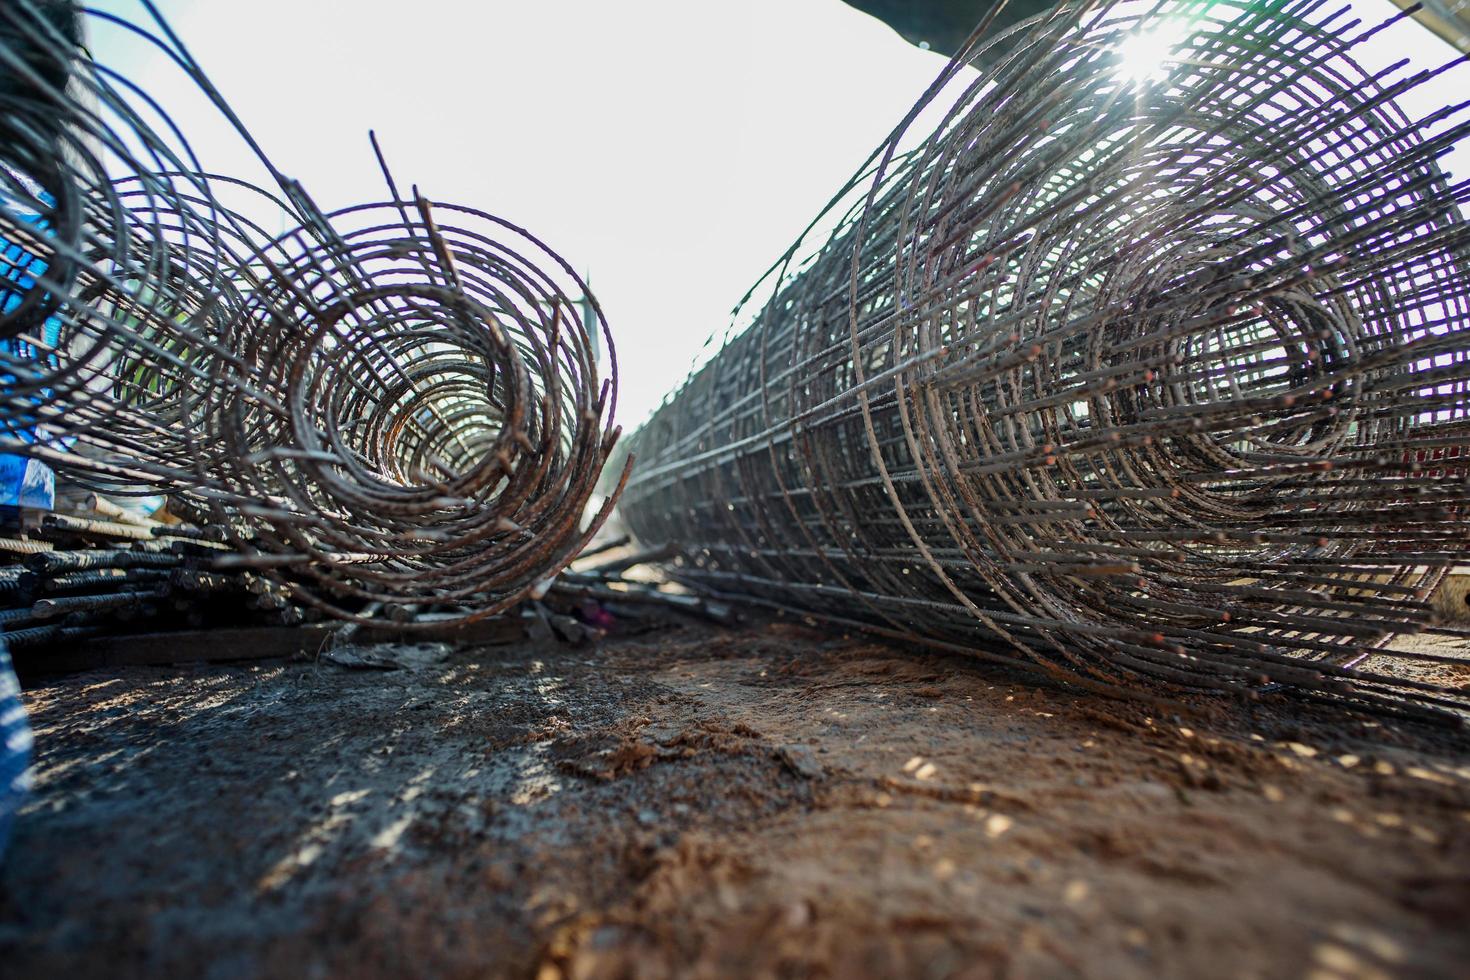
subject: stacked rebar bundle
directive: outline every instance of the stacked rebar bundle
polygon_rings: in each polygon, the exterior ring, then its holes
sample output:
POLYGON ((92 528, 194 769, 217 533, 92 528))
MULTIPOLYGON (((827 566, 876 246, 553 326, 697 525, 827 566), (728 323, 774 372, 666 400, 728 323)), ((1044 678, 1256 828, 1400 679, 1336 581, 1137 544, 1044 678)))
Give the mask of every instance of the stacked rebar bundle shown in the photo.
POLYGON ((185 627, 300 624, 306 618, 302 608, 291 602, 284 589, 247 570, 211 571, 224 545, 221 529, 149 520, 94 495, 91 517, 48 515, 27 539, 0 539, 0 627, 6 647, 12 650, 78 640, 108 632, 160 631, 185 627))
POLYGON ((254 152, 279 192, 205 171, 158 101, 82 52, 63 7, 21 0, 0 11, 0 162, 0 286, 10 296, 0 313, 0 448, 48 461, 73 482, 113 494, 164 491, 186 500, 236 550, 217 569, 252 569, 298 600, 345 619, 434 608, 471 621, 509 608, 573 558, 601 523, 607 508, 583 526, 584 511, 614 441, 615 360, 600 309, 585 324, 579 309, 588 289, 566 262, 526 230, 482 212, 401 193, 379 153, 390 199, 326 214, 266 156, 151 4, 143 0, 150 27, 90 11, 88 26, 138 37, 208 98, 254 152), (261 223, 281 219, 290 230, 270 235, 261 223), (613 369, 599 377, 599 346, 613 369))
POLYGON ((994 38, 982 29, 812 229, 768 279, 769 300, 634 436, 638 465, 623 511, 639 540, 682 547, 671 573, 690 586, 927 644, 1024 664, 1091 686, 1255 690, 1273 686, 1389 711, 1452 713, 1470 702, 1434 655, 1386 654, 1387 639, 1431 625, 1428 596, 1467 545, 1466 382, 1470 370, 1470 228, 1459 213, 1470 187, 1446 179, 1437 162, 1468 130, 1463 105, 1411 120, 1395 101, 1442 70, 1365 72, 1354 54, 1377 31, 1320 2, 1069 4, 994 38), (928 137, 914 138, 920 114, 939 123, 928 137))

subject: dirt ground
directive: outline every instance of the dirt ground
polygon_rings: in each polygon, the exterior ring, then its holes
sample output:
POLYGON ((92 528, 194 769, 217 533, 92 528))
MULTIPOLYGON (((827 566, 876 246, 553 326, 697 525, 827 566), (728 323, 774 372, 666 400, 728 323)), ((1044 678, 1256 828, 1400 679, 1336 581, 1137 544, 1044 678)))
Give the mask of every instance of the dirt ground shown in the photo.
POLYGON ((727 630, 684 624, 583 648, 524 645, 456 651, 427 647, 391 652, 404 668, 386 673, 315 663, 104 670, 42 682, 27 695, 37 741, 36 792, 0 869, 0 962, 7 977, 106 976, 831 976, 979 977, 1130 976, 1371 978, 1467 976, 1470 953, 1470 744, 1291 705, 1205 705, 1182 715, 1080 695, 965 659, 915 653, 776 621, 727 630))

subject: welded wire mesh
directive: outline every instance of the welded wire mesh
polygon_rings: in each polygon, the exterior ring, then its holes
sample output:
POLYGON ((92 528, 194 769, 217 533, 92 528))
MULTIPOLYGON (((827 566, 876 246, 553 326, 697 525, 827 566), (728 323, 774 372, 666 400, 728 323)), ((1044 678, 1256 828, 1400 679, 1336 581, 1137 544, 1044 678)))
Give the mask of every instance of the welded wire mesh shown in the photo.
POLYGON ((225 530, 238 553, 226 560, 275 577, 298 599, 345 618, 436 605, 473 620, 509 608, 573 557, 605 518, 607 508, 584 525, 584 511, 618 431, 613 427, 615 361, 602 312, 568 263, 528 231, 484 212, 400 192, 380 153, 389 199, 327 214, 270 160, 150 2, 134 21, 90 11, 79 31, 69 5, 18 0, 0 13, 0 245, 1 448, 43 459, 75 482, 114 494, 164 489, 225 530), (173 65, 193 95, 203 94, 278 190, 207 172, 162 102, 90 56, 77 43, 90 27, 125 32, 157 63, 173 65), (274 218, 289 230, 270 234, 263 225, 274 218))
POLYGON ((1445 176, 1437 162, 1467 132, 1463 105, 1413 120, 1396 103, 1442 70, 1362 70, 1356 52, 1378 29, 1317 2, 1068 4, 995 38, 983 29, 768 279, 749 322, 635 434, 638 465, 622 509, 638 538, 685 549, 672 574, 689 585, 898 637, 1023 663, 1087 684, 1250 690, 1276 685, 1396 711, 1464 708, 1468 698, 1436 654, 1384 654, 1387 639, 1431 624, 1430 594, 1467 544, 1466 381, 1470 374, 1470 229, 1459 212, 1470 188, 1445 176))

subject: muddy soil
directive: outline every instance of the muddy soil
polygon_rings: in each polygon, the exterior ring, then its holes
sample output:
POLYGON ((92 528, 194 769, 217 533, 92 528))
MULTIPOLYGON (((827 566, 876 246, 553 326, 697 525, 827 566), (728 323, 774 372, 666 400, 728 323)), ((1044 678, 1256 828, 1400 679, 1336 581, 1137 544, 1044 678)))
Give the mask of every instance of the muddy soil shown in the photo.
POLYGON ((105 670, 42 682, 27 694, 38 747, 36 792, 0 870, 0 963, 6 976, 659 977, 720 975, 967 977, 1133 976, 1370 978, 1466 976, 1470 947, 1470 751, 1464 739, 1292 705, 1202 704, 1182 713, 1080 694, 958 657, 930 656, 772 621, 726 631, 684 624, 583 648, 544 646, 388 651, 403 667, 387 673, 318 663, 105 670))

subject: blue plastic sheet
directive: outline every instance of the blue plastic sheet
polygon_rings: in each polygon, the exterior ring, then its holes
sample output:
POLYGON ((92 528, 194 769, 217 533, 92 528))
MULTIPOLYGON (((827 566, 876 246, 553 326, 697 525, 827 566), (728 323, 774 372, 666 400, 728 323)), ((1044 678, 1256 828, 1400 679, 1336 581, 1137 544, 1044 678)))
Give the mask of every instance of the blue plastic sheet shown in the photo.
POLYGON ((45 464, 18 455, 0 454, 0 506, 33 508, 49 510, 54 507, 55 483, 53 471, 45 464))

